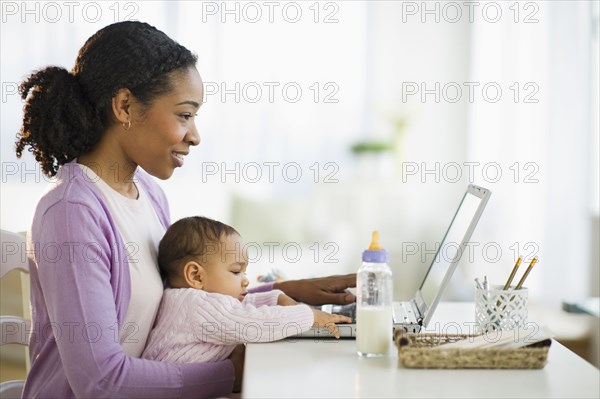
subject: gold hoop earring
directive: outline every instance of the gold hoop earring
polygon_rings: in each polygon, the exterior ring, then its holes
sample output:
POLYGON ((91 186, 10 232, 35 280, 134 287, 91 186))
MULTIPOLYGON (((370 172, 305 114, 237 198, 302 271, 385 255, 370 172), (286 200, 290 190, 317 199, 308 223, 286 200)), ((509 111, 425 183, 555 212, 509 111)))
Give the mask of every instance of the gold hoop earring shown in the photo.
POLYGON ((127 131, 130 129, 131 125, 131 121, 126 122, 128 123, 123 122, 122 125, 124 130, 127 131))

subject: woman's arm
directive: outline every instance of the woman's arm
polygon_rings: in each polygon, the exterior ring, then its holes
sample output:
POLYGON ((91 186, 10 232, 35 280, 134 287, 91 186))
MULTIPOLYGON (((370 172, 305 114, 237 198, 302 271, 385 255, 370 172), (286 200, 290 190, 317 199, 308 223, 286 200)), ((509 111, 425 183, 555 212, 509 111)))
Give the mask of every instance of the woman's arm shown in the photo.
POLYGON ((126 257, 120 241, 111 242, 108 222, 95 215, 92 209, 84 204, 62 200, 51 206, 32 228, 32 235, 35 246, 36 271, 39 276, 39 282, 46 309, 38 309, 37 313, 47 311, 52 330, 40 325, 41 331, 60 331, 61 335, 54 335, 55 343, 43 343, 39 345, 56 345, 69 386, 77 397, 128 397, 132 398, 199 397, 210 397, 224 395, 230 392, 234 381, 234 369, 230 360, 201 364, 173 364, 139 359, 126 356, 119 342, 118 319, 123 319, 124 315, 117 315, 118 309, 127 309, 128 298, 122 298, 123 290, 114 290, 116 286, 130 283, 124 280, 127 272, 117 268, 127 266, 123 259, 111 259, 115 256, 126 257), (124 302, 125 306, 120 307, 115 304, 124 302))
POLYGON ((356 287, 356 274, 350 274, 346 275, 337 275, 325 277, 297 280, 290 280, 282 282, 275 282, 264 284, 249 290, 251 293, 264 292, 274 289, 278 289, 297 301, 315 306, 326 304, 348 304, 354 302, 356 299, 355 295, 348 291, 347 288, 356 287))
POLYGON ((354 302, 357 298, 346 288, 356 287, 356 274, 350 274, 346 275, 338 275, 319 278, 315 278, 299 280, 292 280, 276 283, 274 283, 273 288, 281 290, 286 294, 297 301, 316 306, 326 304, 346 304, 354 302))

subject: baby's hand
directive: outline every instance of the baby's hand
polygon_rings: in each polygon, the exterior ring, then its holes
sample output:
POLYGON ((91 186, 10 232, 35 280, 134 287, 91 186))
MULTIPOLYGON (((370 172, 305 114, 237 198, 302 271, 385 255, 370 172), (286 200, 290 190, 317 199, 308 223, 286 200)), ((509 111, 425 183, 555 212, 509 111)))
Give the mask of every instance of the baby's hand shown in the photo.
POLYGON ((346 316, 335 314, 330 314, 313 308, 314 316, 314 322, 313 327, 323 328, 324 327, 330 330, 334 337, 340 339, 339 332, 335 323, 351 323, 352 319, 346 316))

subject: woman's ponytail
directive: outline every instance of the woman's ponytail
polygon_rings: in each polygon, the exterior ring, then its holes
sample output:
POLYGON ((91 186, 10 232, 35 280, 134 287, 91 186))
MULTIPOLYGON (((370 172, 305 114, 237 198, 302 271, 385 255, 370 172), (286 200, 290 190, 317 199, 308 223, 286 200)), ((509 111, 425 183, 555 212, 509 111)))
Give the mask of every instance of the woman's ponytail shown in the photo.
POLYGON ((100 138, 103 127, 102 122, 94 107, 85 96, 76 78, 64 68, 52 66, 35 72, 22 82, 19 89, 22 99, 26 101, 24 109, 23 124, 17 137, 16 152, 19 158, 26 146, 30 146, 29 150, 40 164, 44 173, 50 176, 54 176, 59 166, 72 160, 93 147, 100 138))

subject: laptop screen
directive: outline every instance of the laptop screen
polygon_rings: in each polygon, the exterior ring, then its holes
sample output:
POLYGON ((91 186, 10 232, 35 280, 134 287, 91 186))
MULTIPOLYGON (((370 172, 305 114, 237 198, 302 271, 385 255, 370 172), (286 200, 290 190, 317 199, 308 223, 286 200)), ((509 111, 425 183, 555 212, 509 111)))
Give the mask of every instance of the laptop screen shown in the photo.
POLYGON ((432 304, 438 292, 445 276, 450 266, 456 258, 460 259, 460 248, 463 241, 476 214, 482 199, 467 190, 442 242, 439 246, 435 257, 420 288, 421 293, 423 300, 428 307, 432 304))

